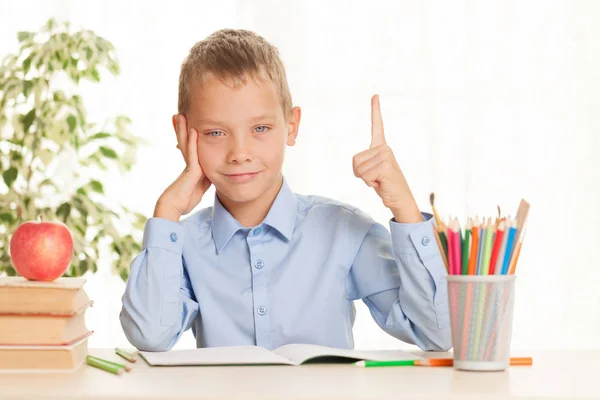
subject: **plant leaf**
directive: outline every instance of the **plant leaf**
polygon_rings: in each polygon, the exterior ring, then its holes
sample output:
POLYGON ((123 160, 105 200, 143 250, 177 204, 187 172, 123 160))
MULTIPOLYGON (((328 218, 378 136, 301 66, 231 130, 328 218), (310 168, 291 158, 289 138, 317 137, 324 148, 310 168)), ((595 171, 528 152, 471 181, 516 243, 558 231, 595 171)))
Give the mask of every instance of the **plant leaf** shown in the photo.
POLYGON ((100 146, 99 149, 103 156, 108 157, 106 158, 116 159, 118 156, 116 152, 111 148, 106 147, 104 146, 100 146))
POLYGON ((73 115, 69 115, 69 117, 67 117, 67 123, 69 127, 70 132, 73 133, 76 127, 77 123, 76 117, 73 115))
POLYGON ((110 134, 105 132, 99 132, 89 137, 88 140, 92 140, 103 139, 108 138, 114 136, 110 134))
POLYGON ((32 61, 31 55, 23 61, 23 66, 24 74, 28 74, 27 73, 30 69, 32 61))
POLYGON ((35 115, 36 109, 34 108, 28 112, 23 118, 22 123, 23 121, 23 128, 25 133, 28 133, 28 131, 32 124, 35 119, 35 115))
POLYGON ((3 172, 3 178, 6 185, 10 188, 13 183, 16 179, 18 175, 18 171, 16 167, 12 167, 7 170, 3 172))
POLYGON ((23 42, 33 37, 35 33, 31 32, 21 31, 17 33, 17 37, 19 42, 23 42))
POLYGON ((104 191, 102 183, 96 180, 92 180, 90 183, 90 187, 92 190, 93 191, 99 193, 104 194, 104 191))
MULTIPOLYGON (((17 151, 11 150, 10 153, 10 157, 11 161, 16 163, 17 162, 21 161, 23 158, 23 157, 22 153, 17 151)), ((23 144, 18 144, 21 145, 23 144)))
POLYGON ((66 202, 59 206, 56 212, 56 215, 62 218, 63 222, 66 222, 66 220, 70 214, 72 208, 70 203, 66 202))
POLYGON ((99 71, 95 68, 91 70, 90 74, 93 80, 97 82, 100 82, 100 75, 99 71))
POLYGON ((31 90, 33 87, 33 82, 30 80, 24 80, 23 83, 23 93, 25 97, 28 97, 31 92, 31 90))
POLYGON ((6 223, 10 224, 14 221, 14 217, 13 214, 9 213, 4 213, 0 214, 0 221, 6 222, 6 223))

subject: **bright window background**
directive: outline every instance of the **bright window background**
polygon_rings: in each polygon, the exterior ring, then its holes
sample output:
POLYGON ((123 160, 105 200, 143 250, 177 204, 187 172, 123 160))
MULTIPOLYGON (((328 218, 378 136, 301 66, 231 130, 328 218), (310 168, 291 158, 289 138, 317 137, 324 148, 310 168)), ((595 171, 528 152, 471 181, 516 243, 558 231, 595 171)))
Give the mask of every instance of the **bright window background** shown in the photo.
MULTIPOLYGON (((16 31, 38 29, 50 17, 71 21, 73 26, 91 29, 115 44, 123 73, 115 79, 104 75, 100 84, 81 87, 91 120, 100 121, 120 113, 133 118, 132 130, 150 143, 140 150, 137 165, 129 175, 108 174, 105 189, 115 203, 123 203, 150 216, 158 196, 183 169, 169 117, 176 112, 179 65, 192 45, 216 30, 225 27, 253 29, 279 48, 286 67, 294 103, 303 107, 303 118, 297 145, 288 150, 284 172, 295 192, 328 196, 356 205, 386 225, 390 215, 372 189, 352 175, 351 156, 367 148, 370 141, 370 95, 380 93, 386 135, 422 209, 429 212, 428 193, 435 191, 439 210, 446 216, 495 215, 497 204, 513 216, 522 196, 533 205, 519 267, 513 339, 514 349, 600 347, 600 176, 600 1, 411 1, 407 0, 337 1, 308 0, 266 1, 58 1, 0 1, 0 56, 17 49, 16 31)), ((96 331, 90 340, 91 347, 128 346, 118 320, 124 285, 105 261, 96 275, 89 277, 85 288, 96 304, 87 314, 88 327, 96 331)), ((380 331, 361 302, 354 332, 357 348, 401 348, 410 347, 380 331)), ((190 330, 177 345, 178 349, 195 346, 190 330)), ((210 191, 198 207, 211 206, 214 192, 210 191)), ((60 172, 68 174, 68 162, 60 172)))

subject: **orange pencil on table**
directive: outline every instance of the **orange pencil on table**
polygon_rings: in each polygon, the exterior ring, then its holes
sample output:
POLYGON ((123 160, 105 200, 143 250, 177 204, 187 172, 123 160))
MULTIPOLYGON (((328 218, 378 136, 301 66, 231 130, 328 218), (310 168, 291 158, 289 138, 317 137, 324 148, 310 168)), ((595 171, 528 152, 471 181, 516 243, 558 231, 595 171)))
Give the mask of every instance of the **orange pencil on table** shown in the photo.
POLYGON ((499 254, 503 239, 505 231, 505 225, 504 221, 500 221, 498 225, 498 229, 496 233, 491 258, 489 269, 489 275, 494 275, 495 271, 496 262, 499 254))
MULTIPOLYGON (((443 358, 441 359, 434 359, 416 360, 414 365, 421 366, 447 366, 445 367, 453 366, 453 358, 443 358)), ((510 357, 510 366, 528 366, 533 364, 533 361, 531 357, 510 357)))
POLYGON ((472 227, 471 235, 472 239, 471 250, 469 259, 468 270, 468 275, 475 275, 476 271, 477 254, 479 246, 479 221, 477 217, 472 227))

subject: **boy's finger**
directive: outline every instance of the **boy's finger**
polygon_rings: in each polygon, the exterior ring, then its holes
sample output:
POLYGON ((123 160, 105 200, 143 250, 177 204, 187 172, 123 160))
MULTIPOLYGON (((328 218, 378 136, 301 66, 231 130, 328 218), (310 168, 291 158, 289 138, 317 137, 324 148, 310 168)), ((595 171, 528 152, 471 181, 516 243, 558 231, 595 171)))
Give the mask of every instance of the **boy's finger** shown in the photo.
POLYGON ((190 129, 188 144, 187 143, 187 148, 188 153, 187 155, 188 159, 186 161, 188 166, 195 168, 200 168, 198 157, 198 153, 197 149, 198 143, 198 132, 193 128, 190 129))
POLYGON ((370 147, 374 147, 385 143, 384 131, 382 117, 380 107, 379 99, 379 95, 374 95, 371 100, 371 104, 372 110, 371 109, 372 131, 372 139, 370 147))
POLYGON ((353 157, 353 165, 356 166, 361 164, 367 160, 372 158, 377 157, 382 153, 387 151, 387 149, 382 146, 381 147, 375 148, 370 148, 361 152, 357 154, 353 157))

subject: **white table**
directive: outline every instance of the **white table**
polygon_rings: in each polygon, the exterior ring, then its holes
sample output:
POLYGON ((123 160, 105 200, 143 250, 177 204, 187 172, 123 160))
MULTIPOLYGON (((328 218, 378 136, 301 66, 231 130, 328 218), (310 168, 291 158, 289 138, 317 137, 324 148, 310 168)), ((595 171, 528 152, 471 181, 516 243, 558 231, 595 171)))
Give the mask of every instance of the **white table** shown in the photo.
MULTIPOLYGON (((457 371, 447 367, 408 367, 360 368, 349 365, 263 366, 233 367, 150 367, 139 357, 131 372, 118 376, 85 365, 75 373, 0 374, 0 399, 191 399, 342 399, 436 399, 447 398, 480 400, 513 398, 526 399, 561 398, 565 399, 592 398, 600 399, 600 350, 567 352, 517 352, 513 356, 534 356, 534 366, 510 367, 507 371, 478 373, 457 371)), ((116 361, 120 359, 110 349, 90 349, 89 354, 116 361)), ((445 353, 426 353, 428 357, 449 355, 445 353)))

